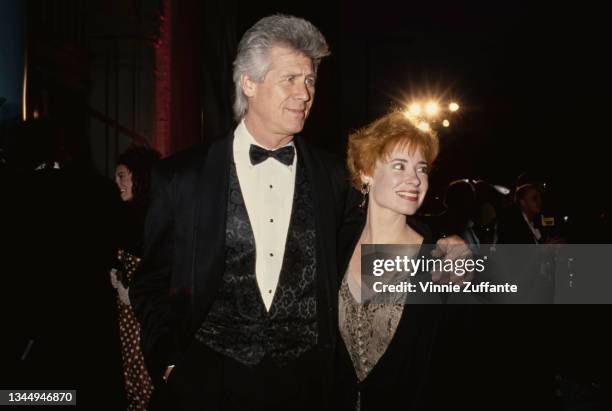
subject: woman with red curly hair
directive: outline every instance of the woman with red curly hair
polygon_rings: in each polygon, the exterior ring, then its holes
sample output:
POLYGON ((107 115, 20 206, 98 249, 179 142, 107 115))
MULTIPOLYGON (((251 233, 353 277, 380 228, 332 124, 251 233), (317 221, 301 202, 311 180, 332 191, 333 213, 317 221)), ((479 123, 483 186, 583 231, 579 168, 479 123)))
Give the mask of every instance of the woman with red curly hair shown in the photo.
MULTIPOLYGON (((365 212, 362 223, 351 236, 353 246, 343 260, 344 275, 339 292, 339 330, 344 346, 340 344, 339 394, 341 398, 338 408, 356 410, 402 409, 421 409, 428 400, 427 388, 432 348, 442 312, 439 306, 410 304, 410 294, 407 301, 391 301, 384 304, 368 303, 368 295, 373 295, 361 276, 361 244, 391 244, 412 245, 413 259, 428 254, 426 244, 436 244, 428 227, 414 217, 425 199, 429 184, 429 171, 438 153, 439 146, 437 137, 432 131, 419 129, 402 111, 394 111, 350 135, 348 143, 348 166, 353 186, 362 192, 363 198, 361 206, 365 212)), ((447 245, 458 239, 442 239, 447 245)))

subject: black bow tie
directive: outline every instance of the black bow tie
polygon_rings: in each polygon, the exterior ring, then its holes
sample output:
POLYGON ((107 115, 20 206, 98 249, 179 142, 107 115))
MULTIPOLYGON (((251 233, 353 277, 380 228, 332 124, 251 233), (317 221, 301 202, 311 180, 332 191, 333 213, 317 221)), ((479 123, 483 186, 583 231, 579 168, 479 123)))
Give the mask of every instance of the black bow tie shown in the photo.
POLYGON ((249 153, 251 162, 254 166, 262 162, 271 157, 288 166, 292 165, 294 160, 295 152, 293 146, 286 146, 277 150, 267 150, 261 147, 251 144, 249 153))

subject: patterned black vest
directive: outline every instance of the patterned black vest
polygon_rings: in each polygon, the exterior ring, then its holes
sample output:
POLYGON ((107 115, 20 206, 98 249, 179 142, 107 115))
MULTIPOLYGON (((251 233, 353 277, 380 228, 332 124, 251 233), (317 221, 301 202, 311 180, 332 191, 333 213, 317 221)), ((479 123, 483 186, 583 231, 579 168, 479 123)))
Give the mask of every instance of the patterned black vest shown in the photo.
POLYGON ((316 259, 315 219, 310 186, 302 166, 298 164, 297 168, 293 203, 283 262, 278 284, 270 310, 267 312, 259 291, 255 274, 255 241, 239 183, 235 166, 233 161, 230 172, 225 245, 225 271, 217 298, 196 335, 197 340, 214 350, 247 365, 257 365, 266 354, 279 366, 294 360, 315 345, 318 337, 316 289, 315 283, 316 259))

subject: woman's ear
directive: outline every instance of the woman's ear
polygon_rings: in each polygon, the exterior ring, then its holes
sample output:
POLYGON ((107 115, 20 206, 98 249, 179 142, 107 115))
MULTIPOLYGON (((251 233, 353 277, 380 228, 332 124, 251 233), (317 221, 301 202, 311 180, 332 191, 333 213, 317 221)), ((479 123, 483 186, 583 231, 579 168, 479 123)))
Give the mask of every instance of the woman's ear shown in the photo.
POLYGON ((372 180, 371 176, 367 175, 363 173, 360 174, 361 181, 363 185, 370 185, 372 184, 372 180))

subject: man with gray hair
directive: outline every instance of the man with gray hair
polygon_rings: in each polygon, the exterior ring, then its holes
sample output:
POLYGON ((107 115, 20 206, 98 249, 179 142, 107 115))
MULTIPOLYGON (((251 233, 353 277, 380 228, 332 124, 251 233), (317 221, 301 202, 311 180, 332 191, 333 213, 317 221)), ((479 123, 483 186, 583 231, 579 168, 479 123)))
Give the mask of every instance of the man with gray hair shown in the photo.
POLYGON ((141 325, 143 353, 158 392, 150 407, 154 408, 166 401, 171 409, 242 410, 317 410, 329 407, 337 315, 337 234, 355 209, 343 164, 295 137, 302 129, 313 104, 318 64, 330 51, 321 32, 305 19, 275 14, 259 21, 242 36, 235 61, 233 77, 236 89, 234 111, 238 125, 227 137, 164 160, 153 173, 153 196, 146 224, 144 255, 139 275, 130 289, 130 298, 141 325))

